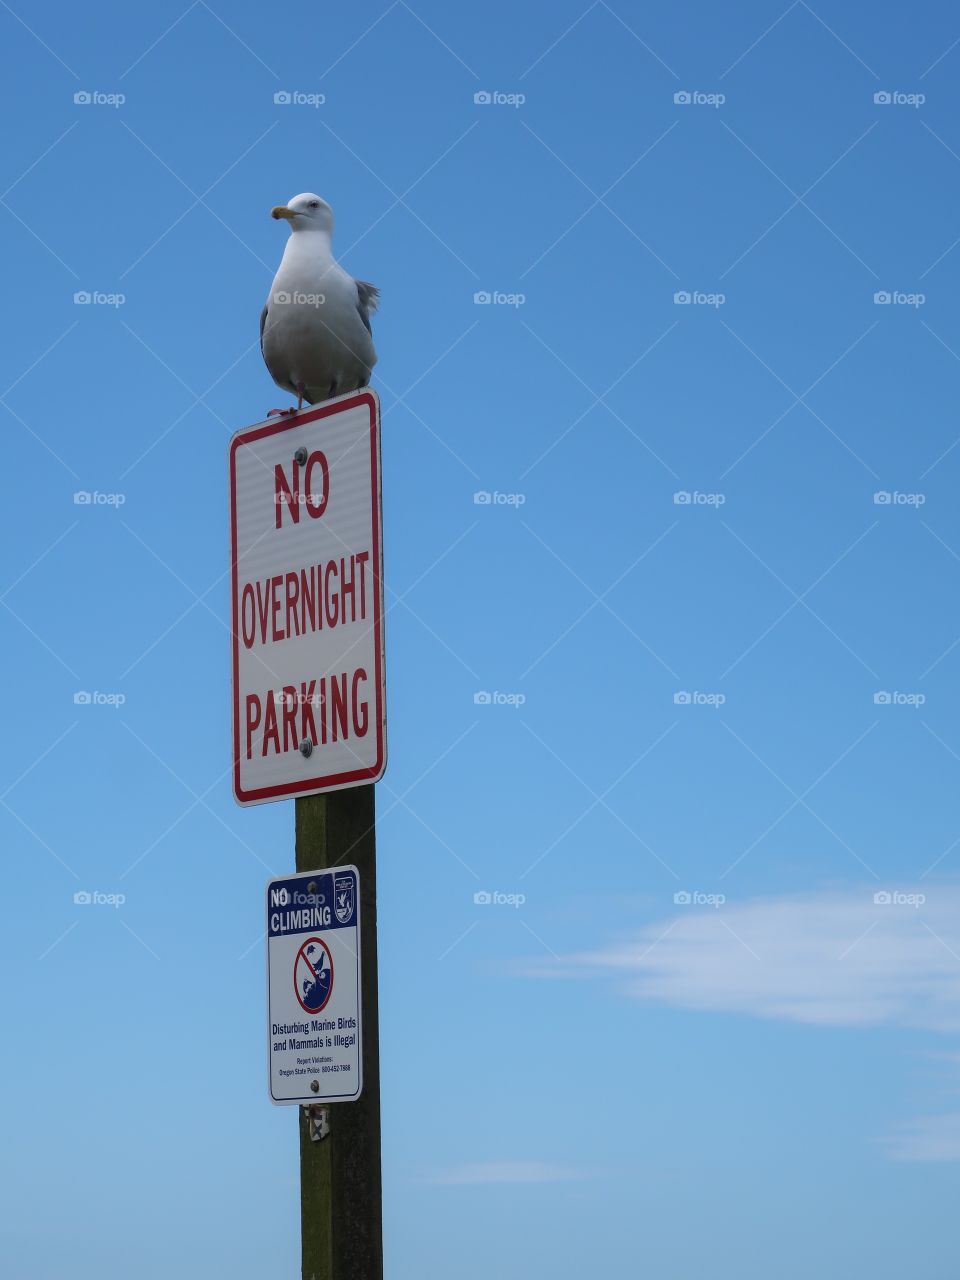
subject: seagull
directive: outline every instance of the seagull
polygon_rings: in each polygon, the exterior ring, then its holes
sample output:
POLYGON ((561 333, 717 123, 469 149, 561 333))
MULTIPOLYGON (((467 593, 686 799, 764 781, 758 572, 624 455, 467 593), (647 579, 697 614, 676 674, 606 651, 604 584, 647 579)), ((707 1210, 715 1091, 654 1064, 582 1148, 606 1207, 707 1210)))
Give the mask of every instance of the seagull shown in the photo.
POLYGON ((369 318, 379 305, 379 288, 367 282, 355 280, 335 261, 332 251, 333 213, 329 204, 316 194, 305 193, 271 209, 272 218, 289 222, 290 233, 281 263, 261 315, 260 330, 261 350, 266 365, 277 386, 297 396, 297 409, 273 410, 271 414, 295 414, 305 401, 311 404, 366 386, 377 358, 369 318))

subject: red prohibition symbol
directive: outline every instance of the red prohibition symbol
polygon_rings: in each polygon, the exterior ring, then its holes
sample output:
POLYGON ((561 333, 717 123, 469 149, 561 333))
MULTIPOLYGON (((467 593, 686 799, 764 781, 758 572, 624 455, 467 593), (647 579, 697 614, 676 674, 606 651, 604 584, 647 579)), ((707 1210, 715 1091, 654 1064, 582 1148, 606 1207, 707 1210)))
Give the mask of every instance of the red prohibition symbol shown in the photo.
POLYGON ((334 978, 334 969, 332 955, 328 946, 321 938, 315 936, 305 939, 296 954, 293 971, 294 992, 300 1005, 308 1014, 317 1014, 325 1008, 332 994, 334 978))

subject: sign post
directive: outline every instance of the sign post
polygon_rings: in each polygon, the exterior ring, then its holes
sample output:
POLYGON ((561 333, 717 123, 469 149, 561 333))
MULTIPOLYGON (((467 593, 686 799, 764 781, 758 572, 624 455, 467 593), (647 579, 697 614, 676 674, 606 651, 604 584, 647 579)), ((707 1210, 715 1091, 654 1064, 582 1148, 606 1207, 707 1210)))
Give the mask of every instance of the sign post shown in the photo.
POLYGON ((300 1107, 302 1280, 382 1280, 382 1229, 376 901, 375 818, 374 786, 369 785, 296 800, 296 856, 298 872, 352 863, 359 875, 360 970, 361 982, 363 1089, 357 1101, 333 1103, 329 1108, 329 1136, 319 1141, 312 1140, 308 1109, 300 1107))
POLYGON ((300 945, 281 936, 301 923, 290 917, 274 931, 268 919, 268 944, 290 970, 276 986, 277 1000, 294 1011, 291 1023, 307 1020, 307 1041, 320 1035, 312 1020, 324 1021, 325 999, 358 998, 358 1047, 349 1043, 303 1048, 304 1065, 321 1066, 320 1074, 297 1075, 288 1051, 271 1042, 271 1097, 299 1104, 303 1280, 382 1280, 382 1241, 376 881, 374 785, 386 764, 379 401, 368 388, 239 432, 232 439, 229 458, 231 531, 233 791, 240 805, 296 798, 296 871, 317 874, 318 890, 329 894, 340 874, 353 880, 356 907, 326 933, 327 917, 306 916, 310 929, 300 945), (352 985, 341 951, 352 928, 360 945, 352 985), (318 1104, 303 1103, 297 1090, 304 1081, 318 1104), (349 1088, 327 1087, 325 1079, 353 1081, 349 1088), (338 868, 335 877, 322 877, 325 868, 338 868))

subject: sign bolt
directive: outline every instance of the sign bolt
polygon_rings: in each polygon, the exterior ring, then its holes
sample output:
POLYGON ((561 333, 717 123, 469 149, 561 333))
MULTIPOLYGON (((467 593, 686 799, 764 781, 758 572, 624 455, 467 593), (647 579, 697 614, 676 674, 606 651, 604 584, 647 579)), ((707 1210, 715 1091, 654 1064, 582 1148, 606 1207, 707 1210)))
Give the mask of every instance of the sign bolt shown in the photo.
POLYGON ((309 758, 314 750, 314 743, 309 739, 305 739, 300 744, 299 749, 304 758, 309 758))
POLYGON ((315 1079, 311 1083, 311 1091, 315 1093, 319 1093, 320 1086, 319 1081, 315 1079))
POLYGON ((293 461, 302 466, 306 464, 308 457, 308 452, 305 446, 301 446, 296 450, 293 461))

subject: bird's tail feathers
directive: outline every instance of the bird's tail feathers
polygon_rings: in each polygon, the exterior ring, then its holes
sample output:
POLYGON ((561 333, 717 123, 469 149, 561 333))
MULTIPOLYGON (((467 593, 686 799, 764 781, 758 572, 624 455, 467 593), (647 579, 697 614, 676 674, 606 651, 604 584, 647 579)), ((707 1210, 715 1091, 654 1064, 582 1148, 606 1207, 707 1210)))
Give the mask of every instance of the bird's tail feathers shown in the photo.
POLYGON ((376 286, 369 282, 357 280, 357 286, 358 292, 362 303, 368 312, 372 314, 378 310, 380 301, 380 289, 376 286))

